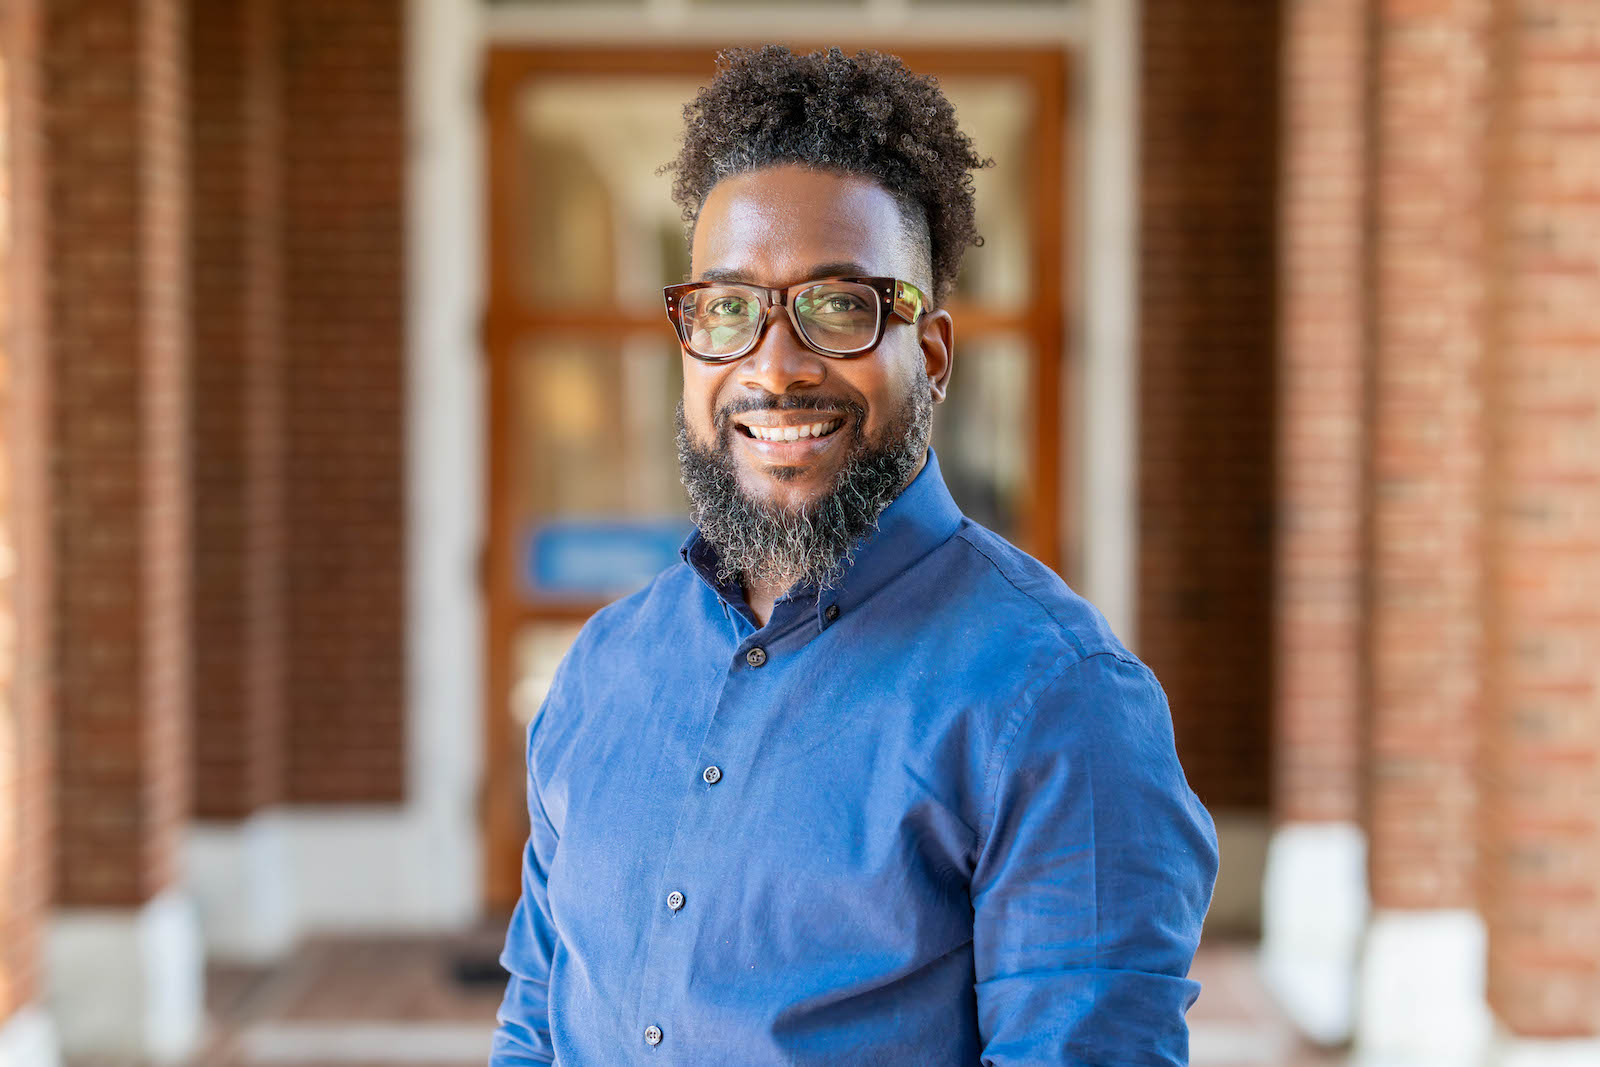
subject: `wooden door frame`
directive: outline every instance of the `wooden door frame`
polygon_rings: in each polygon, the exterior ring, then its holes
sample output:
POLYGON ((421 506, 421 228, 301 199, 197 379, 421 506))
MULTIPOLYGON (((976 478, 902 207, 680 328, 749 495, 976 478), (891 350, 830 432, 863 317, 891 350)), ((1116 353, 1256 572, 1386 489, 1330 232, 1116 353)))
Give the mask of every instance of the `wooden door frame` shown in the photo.
MULTIPOLYGON (((487 48, 482 93, 489 200, 486 218, 487 292, 481 337, 486 361, 487 524, 480 576, 485 618, 484 769, 478 807, 483 836, 483 891, 486 910, 508 912, 517 900, 521 855, 507 843, 520 838, 518 809, 505 798, 521 793, 520 783, 506 780, 502 745, 512 684, 512 638, 530 620, 583 621, 606 603, 532 602, 516 594, 515 551, 507 530, 511 500, 507 483, 511 420, 510 376, 517 339, 535 330, 573 329, 588 317, 520 307, 515 285, 513 229, 517 93, 540 77, 710 76, 715 67, 716 48, 685 46, 557 46, 497 44, 487 48)), ((1027 337, 1031 347, 1029 392, 1034 404, 1029 453, 1034 485, 1022 523, 1028 551, 1059 573, 1062 560, 1062 531, 1077 528, 1063 512, 1061 486, 1062 398, 1068 311, 1064 208, 1071 198, 1066 178, 1066 107, 1070 56, 1064 47, 889 47, 910 69, 950 75, 1017 76, 1034 89, 1030 136, 1036 162, 1024 179, 1034 231, 1030 247, 1030 298, 1025 313, 1000 315, 952 306, 958 336, 1006 331, 1027 337)), ((664 315, 620 317, 616 333, 666 328, 664 315)), ((797 42, 796 52, 813 47, 797 42)))

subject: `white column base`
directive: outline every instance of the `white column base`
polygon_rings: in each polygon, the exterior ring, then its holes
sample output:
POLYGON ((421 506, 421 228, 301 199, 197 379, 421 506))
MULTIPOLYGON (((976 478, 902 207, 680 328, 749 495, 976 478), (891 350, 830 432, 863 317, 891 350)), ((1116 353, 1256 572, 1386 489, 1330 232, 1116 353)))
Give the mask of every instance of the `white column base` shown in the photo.
POLYGON ((1262 938, 1259 967, 1263 984, 1303 1035, 1315 1043, 1331 1046, 1347 1042, 1353 1033, 1359 960, 1369 909, 1366 869, 1366 839, 1360 827, 1350 822, 1287 823, 1275 828, 1267 848, 1262 903, 1262 938))
POLYGON ((1508 1030, 1503 1024, 1496 1019, 1487 1063, 1488 1067, 1592 1067, 1600 1062, 1600 1038, 1545 1039, 1521 1037, 1508 1030))
POLYGON ((481 906, 477 874, 477 830, 474 825, 440 820, 417 808, 295 808, 284 814, 295 889, 295 913, 300 931, 441 931, 465 928, 477 920, 481 906))
POLYGON ((1376 911, 1368 930, 1360 973, 1360 994, 1355 1043, 1358 1062, 1365 1067, 1393 1064, 1408 1067, 1460 1067, 1484 1063, 1493 1021, 1486 1002, 1487 933, 1481 917, 1471 910, 1376 911))
POLYGON ((1205 933, 1258 936, 1261 928, 1263 873, 1270 832, 1268 816, 1264 813, 1213 812, 1221 861, 1211 903, 1205 918, 1205 933))
POLYGON ((201 1039, 204 1025, 204 961, 200 929, 192 901, 179 889, 170 887, 138 909, 61 909, 50 920, 47 941, 47 1003, 58 1027, 63 1050, 69 1054, 108 1054, 142 1057, 155 1063, 177 1063, 193 1052, 201 1039))
POLYGON ((238 822, 191 822, 185 847, 185 886, 194 897, 208 958, 250 963, 266 963, 281 958, 291 950, 296 938, 295 896, 289 846, 282 821, 271 811, 258 813, 238 822))
POLYGON ((0 1024, 0 1067, 59 1067, 61 1060, 54 1024, 46 1012, 36 1005, 26 1005, 0 1024))
POLYGON ((263 963, 284 956, 304 934, 323 931, 430 932, 464 929, 479 919, 480 903, 478 830, 465 818, 445 819, 418 807, 295 807, 264 811, 237 824, 211 823, 192 826, 185 846, 186 886, 195 897, 208 957, 263 963))

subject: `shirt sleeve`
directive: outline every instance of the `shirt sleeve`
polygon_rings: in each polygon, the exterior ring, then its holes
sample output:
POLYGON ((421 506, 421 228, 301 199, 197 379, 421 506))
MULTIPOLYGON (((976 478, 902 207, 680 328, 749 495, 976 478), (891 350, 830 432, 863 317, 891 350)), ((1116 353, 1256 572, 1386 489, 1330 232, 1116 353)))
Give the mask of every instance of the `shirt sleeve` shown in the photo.
POLYGON ((535 734, 549 704, 548 700, 527 726, 525 764, 528 770, 526 787, 530 829, 521 864, 521 893, 511 917, 499 963, 510 974, 506 991, 496 1016, 498 1025, 493 1037, 488 1067, 514 1067, 555 1062, 548 1015, 548 978, 557 935, 550 914, 547 891, 547 876, 558 842, 557 833, 545 811, 532 770, 532 753, 535 734))
POLYGON ((991 763, 989 819, 973 874, 975 980, 983 1064, 1174 1067, 1189 1064, 1187 1013, 1201 985, 1187 977, 1215 885, 1218 851, 1214 822, 1189 786, 1178 761, 1166 696, 1148 667, 1133 657, 1107 651, 1081 659, 1052 678, 1000 739, 991 763))

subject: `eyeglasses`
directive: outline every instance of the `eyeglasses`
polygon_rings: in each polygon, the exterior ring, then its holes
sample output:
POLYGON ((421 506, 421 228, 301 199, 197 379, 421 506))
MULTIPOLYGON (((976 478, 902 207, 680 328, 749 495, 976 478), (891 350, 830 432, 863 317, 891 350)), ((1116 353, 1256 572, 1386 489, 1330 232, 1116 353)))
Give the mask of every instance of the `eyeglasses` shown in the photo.
POLYGON ((764 332, 773 306, 784 306, 797 336, 811 350, 835 358, 865 355, 880 344, 891 314, 915 325, 929 303, 922 291, 912 284, 891 277, 851 277, 809 281, 778 289, 752 285, 714 282, 688 282, 664 287, 666 310, 684 348, 696 358, 709 363, 724 363, 740 358, 753 349, 764 332))

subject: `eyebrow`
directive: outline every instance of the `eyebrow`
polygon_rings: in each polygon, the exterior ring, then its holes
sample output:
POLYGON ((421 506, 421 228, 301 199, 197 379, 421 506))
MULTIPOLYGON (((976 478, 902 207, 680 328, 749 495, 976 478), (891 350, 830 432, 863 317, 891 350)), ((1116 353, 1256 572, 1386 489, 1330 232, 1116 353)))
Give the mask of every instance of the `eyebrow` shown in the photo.
MULTIPOLYGON (((837 261, 815 265, 799 279, 801 280, 847 276, 865 276, 871 274, 865 267, 855 261, 837 261)), ((758 284, 750 280, 750 272, 740 268, 712 268, 701 273, 699 280, 711 282, 758 284)))

